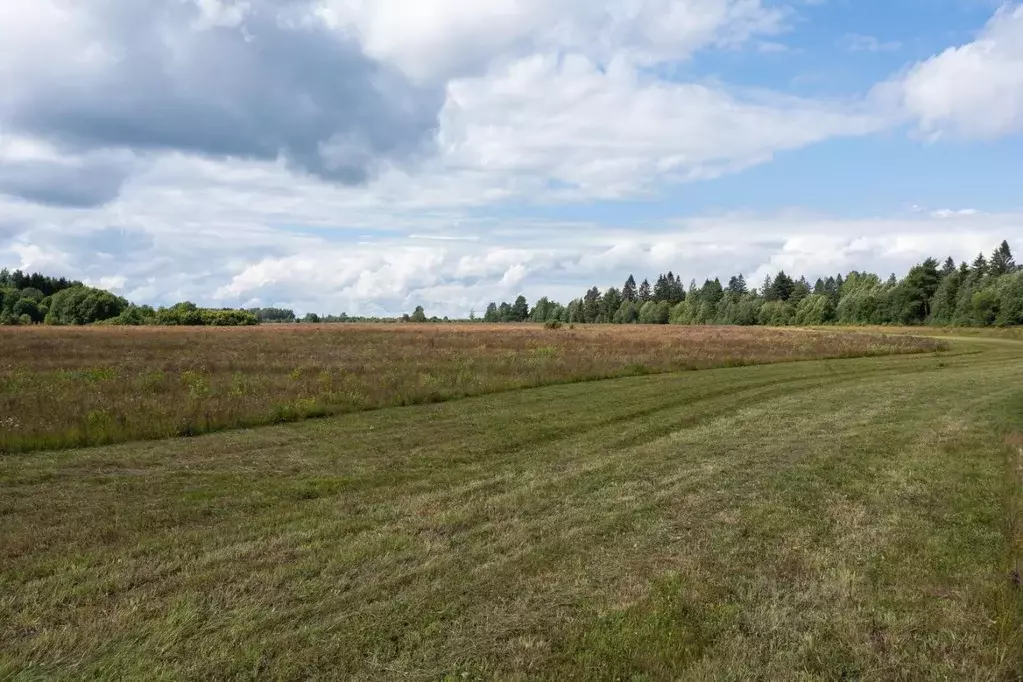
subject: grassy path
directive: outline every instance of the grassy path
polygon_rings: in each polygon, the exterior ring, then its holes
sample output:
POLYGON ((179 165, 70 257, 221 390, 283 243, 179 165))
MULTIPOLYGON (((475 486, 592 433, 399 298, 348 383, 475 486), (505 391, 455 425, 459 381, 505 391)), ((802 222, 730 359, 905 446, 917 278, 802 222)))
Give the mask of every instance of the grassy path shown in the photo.
POLYGON ((560 386, 196 438, 0 457, 0 678, 407 679, 838 679, 1018 679, 1023 673, 1023 593, 1012 577, 1023 565, 1023 343, 956 339, 949 354, 808 362, 714 370, 560 386))

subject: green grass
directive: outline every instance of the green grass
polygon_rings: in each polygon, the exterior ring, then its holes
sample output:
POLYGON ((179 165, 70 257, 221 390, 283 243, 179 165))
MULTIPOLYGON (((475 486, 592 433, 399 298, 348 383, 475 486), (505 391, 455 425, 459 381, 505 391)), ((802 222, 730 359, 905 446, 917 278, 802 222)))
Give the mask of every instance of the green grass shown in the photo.
POLYGON ((730 368, 531 389, 440 404, 390 409, 196 438, 5 456, 0 465, 0 679, 622 679, 1019 679, 1023 672, 1023 596, 1013 580, 1023 545, 1023 345, 1010 340, 952 340, 949 353, 730 368))

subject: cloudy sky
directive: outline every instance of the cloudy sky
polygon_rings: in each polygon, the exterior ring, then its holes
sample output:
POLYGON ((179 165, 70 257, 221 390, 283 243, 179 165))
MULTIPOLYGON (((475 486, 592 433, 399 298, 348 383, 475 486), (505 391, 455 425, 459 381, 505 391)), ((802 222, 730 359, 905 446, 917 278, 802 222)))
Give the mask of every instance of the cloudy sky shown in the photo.
POLYGON ((1023 5, 976 0, 205 0, 0 0, 0 265, 80 278, 141 303, 164 304, 186 299, 205 305, 282 305, 304 311, 394 314, 423 304, 429 314, 463 316, 493 300, 549 294, 567 301, 591 286, 619 285, 630 272, 652 277, 668 269, 699 280, 743 272, 752 283, 780 269, 813 277, 856 268, 898 274, 929 255, 967 259, 1006 238, 1023 251, 1023 5))

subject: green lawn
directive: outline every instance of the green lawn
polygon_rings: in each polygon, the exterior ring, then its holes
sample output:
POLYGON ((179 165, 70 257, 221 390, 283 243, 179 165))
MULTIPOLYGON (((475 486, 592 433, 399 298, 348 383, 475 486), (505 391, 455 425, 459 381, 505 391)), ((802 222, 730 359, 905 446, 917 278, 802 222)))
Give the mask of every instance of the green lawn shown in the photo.
POLYGON ((444 679, 967 679, 1019 679, 1023 672, 1023 591, 1014 581, 1023 543, 1023 343, 1008 339, 953 340, 947 353, 720 369, 525 390, 426 406, 398 408, 212 436, 0 457, 0 679, 444 679))

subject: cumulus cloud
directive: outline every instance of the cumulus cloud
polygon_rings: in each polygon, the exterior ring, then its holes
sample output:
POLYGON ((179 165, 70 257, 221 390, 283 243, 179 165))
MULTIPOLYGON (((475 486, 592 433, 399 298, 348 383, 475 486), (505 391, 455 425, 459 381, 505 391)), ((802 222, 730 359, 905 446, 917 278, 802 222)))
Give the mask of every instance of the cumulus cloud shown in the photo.
POLYGON ((837 136, 866 134, 887 125, 884 120, 854 105, 813 101, 754 93, 733 93, 703 84, 669 82, 642 75, 629 60, 616 60, 604 69, 580 54, 565 57, 536 56, 517 61, 481 78, 458 80, 449 86, 449 97, 443 113, 441 140, 447 150, 449 165, 509 176, 537 177, 561 183, 543 193, 562 198, 627 195, 652 184, 712 177, 770 159, 775 152, 799 147, 837 136))
POLYGON ((1023 130, 1023 6, 1007 6, 998 11, 973 42, 949 49, 912 67, 904 77, 886 86, 889 96, 894 86, 894 95, 908 114, 919 121, 920 128, 926 135, 937 136, 947 133, 968 137, 992 138, 1023 130))
POLYGON ((35 161, 12 161, 0 162, 0 192, 35 202, 70 207, 87 207, 107 203, 117 196, 128 174, 128 168, 108 163, 91 163, 86 159, 70 159, 63 162, 35 161))
POLYGON ((131 154, 102 151, 70 156, 65 155, 50 146, 27 139, 0 135, 0 193, 39 203, 70 207, 89 207, 104 204, 116 198, 123 184, 138 165, 131 154))
POLYGON ((686 59, 697 49, 710 45, 730 46, 742 43, 753 35, 778 33, 784 26, 785 11, 764 5, 760 0, 617 0, 473 0, 324 0, 324 14, 333 25, 358 32, 372 56, 394 63, 418 80, 448 79, 485 72, 494 60, 517 59, 534 53, 573 52, 602 62, 623 54, 641 63, 686 59))
MULTIPOLYGON (((348 183, 364 182, 379 166, 416 155, 432 137, 443 100, 443 89, 412 86, 398 71, 365 55, 357 41, 329 28, 319 16, 313 0, 227 2, 223 0, 107 0, 99 3, 41 0, 37 3, 5 3, 0 13, 0 45, 0 119, 9 129, 62 147, 66 154, 105 149, 144 151, 176 150, 216 157, 279 159, 319 176, 348 183)), ((41 184, 45 169, 34 170, 41 184)))

